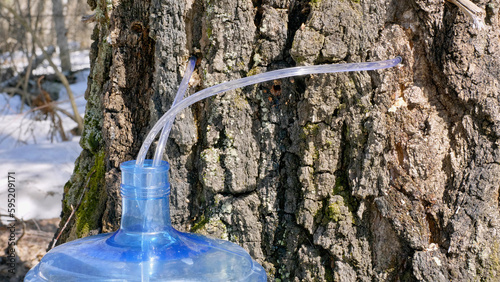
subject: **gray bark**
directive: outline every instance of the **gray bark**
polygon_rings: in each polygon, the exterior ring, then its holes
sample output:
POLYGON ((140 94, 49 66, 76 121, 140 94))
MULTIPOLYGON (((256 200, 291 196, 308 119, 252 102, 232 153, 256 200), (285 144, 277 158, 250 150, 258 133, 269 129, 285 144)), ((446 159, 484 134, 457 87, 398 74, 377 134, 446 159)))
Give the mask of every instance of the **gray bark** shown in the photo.
MULTIPOLYGON (((171 164, 172 216, 176 228, 230 240, 241 245, 265 267, 271 280, 300 281, 462 281, 475 280, 494 281, 500 279, 499 200, 500 161, 498 147, 500 132, 499 99, 500 53, 498 0, 482 0, 475 3, 486 10, 485 28, 479 31, 456 6, 439 0, 373 1, 351 1, 331 0, 313 1, 287 0, 155 1, 138 4, 122 0, 96 28, 92 56, 93 68, 87 93, 89 101, 82 144, 84 149, 71 180, 67 185, 64 203, 63 224, 86 176, 95 169, 89 196, 61 241, 117 228, 119 215, 119 163, 134 158, 147 130, 170 106, 189 54, 196 54, 200 60, 191 92, 228 80, 294 65, 369 61, 403 56, 404 64, 397 68, 379 71, 295 77, 229 92, 193 106, 178 116, 165 154, 171 164), (122 37, 121 44, 106 45, 107 35, 122 37)), ((97 2, 89 1, 93 8, 102 9, 97 2)))
POLYGON ((67 31, 65 23, 65 18, 63 12, 63 5, 61 0, 52 0, 52 8, 54 21, 54 25, 56 34, 57 41, 57 45, 59 48, 59 55, 61 62, 61 68, 63 72, 71 72, 71 65, 70 54, 68 46, 67 31))

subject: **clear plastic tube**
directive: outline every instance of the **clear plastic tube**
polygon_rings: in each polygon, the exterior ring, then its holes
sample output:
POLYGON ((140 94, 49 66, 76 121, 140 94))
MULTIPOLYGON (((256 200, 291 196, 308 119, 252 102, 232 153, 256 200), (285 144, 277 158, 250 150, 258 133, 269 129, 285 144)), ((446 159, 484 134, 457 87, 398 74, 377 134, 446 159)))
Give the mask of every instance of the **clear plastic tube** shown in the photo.
MULTIPOLYGON (((171 131, 172 125, 175 119, 175 115, 174 117, 166 122, 161 133, 158 145, 156 149, 155 154, 153 160, 153 166, 159 166, 162 160, 162 156, 167 142, 170 131, 171 131)), ((196 61, 196 57, 192 56, 189 61, 185 73, 175 97, 172 106, 173 107, 181 101, 184 96, 188 86, 190 79, 195 68, 196 61)))
POLYGON ((164 125, 175 117, 181 111, 185 108, 201 100, 220 93, 238 88, 271 80, 279 79, 294 76, 299 76, 308 74, 329 73, 374 70, 393 67, 401 63, 402 59, 400 56, 393 59, 382 61, 359 63, 320 65, 296 67, 267 72, 219 84, 202 90, 184 99, 173 107, 159 119, 150 131, 143 143, 138 155, 136 163, 139 167, 143 165, 147 151, 154 140, 157 134, 164 125))

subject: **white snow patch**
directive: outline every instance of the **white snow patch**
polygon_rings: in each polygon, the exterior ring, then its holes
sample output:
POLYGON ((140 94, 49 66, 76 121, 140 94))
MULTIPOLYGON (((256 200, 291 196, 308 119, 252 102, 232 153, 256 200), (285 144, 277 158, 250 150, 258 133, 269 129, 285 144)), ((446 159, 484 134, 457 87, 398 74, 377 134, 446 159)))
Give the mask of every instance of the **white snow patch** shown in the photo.
MULTIPOLYGON (((25 54, 21 51, 17 51, 11 54, 7 52, 0 55, 1 68, 5 68, 13 64, 14 64, 17 70, 23 70, 28 64, 28 60, 25 54)), ((70 52, 71 68, 74 71, 91 68, 90 67, 89 50, 78 50, 70 52)), ((33 74, 36 75, 51 74, 55 73, 50 65, 46 59, 43 63, 33 70, 33 74)), ((60 66, 60 60, 57 52, 51 56, 51 58, 55 65, 60 66)), ((38 56, 42 54, 41 50, 37 48, 36 55, 38 56)))
MULTIPOLYGON (((24 106, 23 113, 20 112, 22 102, 18 96, 10 97, 4 93, 0 93, 0 214, 5 215, 8 210, 8 199, 12 198, 8 191, 8 172, 14 172, 15 182, 15 217, 26 219, 36 218, 38 219, 59 217, 61 212, 61 203, 64 185, 69 180, 74 168, 74 162, 82 150, 79 144, 80 137, 71 135, 70 130, 78 125, 68 117, 60 113, 66 134, 72 140, 64 142, 57 140, 51 141, 49 137, 50 124, 49 120, 38 121, 34 119, 33 113, 29 113, 29 106, 24 106)), ((87 77, 90 71, 86 70, 78 73, 77 82, 71 85, 80 115, 83 117, 86 102, 83 96, 87 86, 87 77)), ((66 92, 63 87, 58 101, 65 101, 57 105, 71 113, 72 109, 66 92)), ((77 55, 80 61, 88 60, 88 52, 81 52, 77 55)), ((8 218, 2 216, 1 220, 5 223, 8 218)), ((74 63, 79 62, 75 58, 74 63)))

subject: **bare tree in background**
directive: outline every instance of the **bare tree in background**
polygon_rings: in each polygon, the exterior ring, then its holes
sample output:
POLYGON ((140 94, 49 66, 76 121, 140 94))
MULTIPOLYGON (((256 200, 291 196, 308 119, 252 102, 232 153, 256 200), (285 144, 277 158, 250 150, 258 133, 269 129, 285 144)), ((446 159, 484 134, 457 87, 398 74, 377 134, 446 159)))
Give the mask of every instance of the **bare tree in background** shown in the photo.
MULTIPOLYGON (((16 20, 16 22, 20 24, 32 38, 34 46, 38 47, 42 51, 43 55, 50 65, 61 82, 65 88, 69 98, 73 112, 73 115, 68 116, 72 117, 78 126, 76 131, 79 135, 83 130, 83 121, 78 111, 74 96, 67 79, 61 72, 55 64, 51 59, 48 50, 44 45, 39 37, 37 33, 23 17, 11 6, 7 5, 0 1, 0 8, 3 8, 9 12, 16 20)), ((0 83, 0 91, 5 87, 0 83)), ((21 94, 26 91, 21 92, 16 90, 11 92, 16 92, 21 94)), ((27 80, 30 77, 26 77, 27 80)), ((27 67, 30 69, 30 66, 27 67)), ((18 88, 17 86, 14 88, 18 88)), ((12 78, 15 79, 16 77, 12 78)))
POLYGON ((52 0, 52 5, 54 24, 55 29, 57 38, 57 44, 59 48, 59 55, 61 62, 61 68, 63 72, 67 72, 71 71, 71 66, 70 55, 68 46, 67 31, 65 23, 65 18, 63 12, 63 5, 61 0, 52 0))

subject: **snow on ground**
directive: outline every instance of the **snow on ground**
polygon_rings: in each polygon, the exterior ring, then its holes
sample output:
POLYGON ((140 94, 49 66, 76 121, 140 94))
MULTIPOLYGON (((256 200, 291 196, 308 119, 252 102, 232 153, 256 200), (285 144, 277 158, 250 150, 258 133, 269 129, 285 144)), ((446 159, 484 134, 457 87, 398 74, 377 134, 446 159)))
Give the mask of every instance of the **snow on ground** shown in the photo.
MULTIPOLYGON (((7 53, 0 54, 0 67, 7 67, 12 64, 15 64, 16 69, 20 71, 25 68, 28 64, 28 60, 23 52, 17 51, 11 54, 7 53)), ((70 57, 73 72, 76 71, 89 68, 89 50, 73 50, 70 57)), ((37 68, 33 70, 33 75, 53 74, 54 72, 48 61, 45 60, 42 64, 40 64, 37 68)), ((56 52, 51 58, 55 65, 60 66, 60 60, 58 56, 58 48, 56 48, 56 52)), ((41 50, 37 49, 36 54, 37 56, 42 54, 41 50)))
MULTIPOLYGON (((60 217, 61 203, 64 184, 68 181, 73 170, 75 161, 81 151, 79 144, 80 137, 71 135, 70 130, 76 127, 76 123, 68 117, 60 113, 66 135, 70 137, 71 141, 61 142, 59 137, 51 143, 50 136, 50 120, 38 121, 34 119, 34 114, 29 112, 29 107, 25 106, 23 113, 19 113, 21 102, 18 96, 10 97, 4 93, 0 93, 0 214, 7 214, 8 205, 7 199, 13 198, 8 196, 8 172, 15 172, 15 201, 16 217, 25 219, 38 218, 36 219, 60 217)), ((87 85, 88 69, 78 73, 77 82, 71 86, 81 116, 83 117, 86 102, 83 96, 87 85)), ((66 92, 63 87, 58 101, 65 101, 57 106, 63 108, 72 113, 72 109, 66 92)), ((88 66, 88 52, 72 53, 72 59, 84 66, 85 58, 88 66)), ((1 217, 4 222, 7 218, 1 217)))

